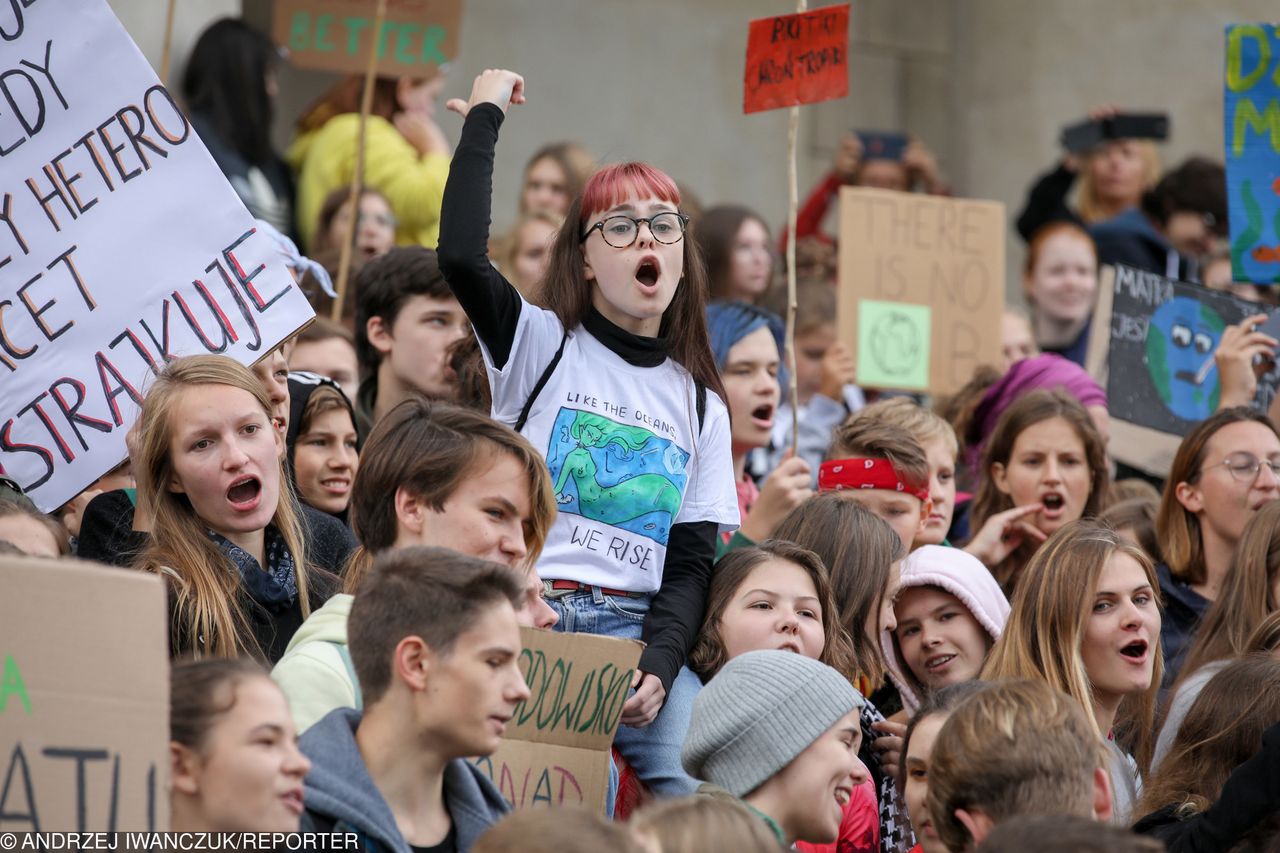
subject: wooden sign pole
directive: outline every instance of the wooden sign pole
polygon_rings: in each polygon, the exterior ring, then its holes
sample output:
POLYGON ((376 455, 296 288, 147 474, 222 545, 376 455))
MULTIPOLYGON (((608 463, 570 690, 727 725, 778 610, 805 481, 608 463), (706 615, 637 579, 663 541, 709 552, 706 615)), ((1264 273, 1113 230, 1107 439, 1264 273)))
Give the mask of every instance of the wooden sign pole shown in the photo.
POLYGON ((169 84, 169 78, 171 59, 171 51, 173 30, 176 7, 176 0, 168 0, 166 20, 160 64, 160 73, 161 81, 167 88, 169 84))
POLYGON ((356 155, 348 201, 349 213, 344 231, 339 262, 339 273, 335 288, 337 294, 331 309, 331 319, 337 322, 341 321, 350 275, 350 267, 355 231, 359 214, 359 196, 363 181, 366 123, 370 111, 377 63, 377 43, 386 15, 386 0, 378 0, 371 37, 373 41, 369 53, 362 94, 358 127, 356 155))
MULTIPOLYGON (((786 268, 788 295, 785 325, 784 356, 788 372, 792 425, 791 451, 793 455, 798 451, 798 414, 799 408, 794 336, 797 305, 796 263, 795 258, 798 197, 797 164, 797 142, 799 119, 799 105, 790 107, 788 138, 788 169, 789 191, 787 231, 789 236, 786 248, 786 268)), ((797 0, 796 13, 806 12, 807 0, 797 0)))

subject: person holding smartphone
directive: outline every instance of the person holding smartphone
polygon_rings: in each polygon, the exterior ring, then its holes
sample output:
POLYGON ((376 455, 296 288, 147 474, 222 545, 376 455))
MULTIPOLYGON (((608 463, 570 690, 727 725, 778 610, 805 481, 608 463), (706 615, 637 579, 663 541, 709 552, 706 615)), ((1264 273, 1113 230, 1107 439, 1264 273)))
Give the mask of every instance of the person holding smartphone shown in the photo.
POLYGON ((1086 227, 1110 219, 1125 211, 1138 208, 1145 192, 1155 186, 1160 174, 1160 162, 1154 139, 1113 135, 1119 133, 1145 133, 1153 137, 1158 130, 1151 121, 1151 127, 1136 126, 1126 130, 1124 118, 1142 118, 1123 114, 1115 107, 1109 105, 1091 109, 1086 122, 1067 128, 1063 138, 1067 149, 1056 168, 1040 177, 1032 187, 1016 223, 1019 234, 1027 241, 1045 224, 1066 220, 1086 227), (1068 199, 1079 178, 1079 189, 1073 202, 1068 199))

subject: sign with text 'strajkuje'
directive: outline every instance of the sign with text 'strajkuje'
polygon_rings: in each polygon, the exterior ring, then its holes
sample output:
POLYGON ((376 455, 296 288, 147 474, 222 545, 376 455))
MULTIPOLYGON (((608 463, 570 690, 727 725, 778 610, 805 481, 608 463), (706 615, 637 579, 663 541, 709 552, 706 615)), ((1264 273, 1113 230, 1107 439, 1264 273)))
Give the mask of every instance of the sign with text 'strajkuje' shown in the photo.
POLYGON ((0 465, 45 511, 54 510, 126 456, 125 437, 151 378, 168 360, 181 355, 220 352, 249 365, 312 317, 312 311, 271 241, 256 225, 178 106, 103 0, 27 0, 0 16, 0 324, 0 465))

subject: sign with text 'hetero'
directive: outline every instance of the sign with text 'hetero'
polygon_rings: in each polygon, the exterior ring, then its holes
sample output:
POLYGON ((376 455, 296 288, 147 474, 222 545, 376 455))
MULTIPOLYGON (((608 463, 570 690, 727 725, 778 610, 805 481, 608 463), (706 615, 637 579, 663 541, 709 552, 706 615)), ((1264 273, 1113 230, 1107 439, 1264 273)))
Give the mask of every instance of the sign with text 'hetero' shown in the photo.
POLYGON ((462 0, 388 0, 383 24, 374 32, 376 0, 276 0, 272 30, 273 40, 287 49, 290 61, 294 66, 362 75, 366 70, 370 50, 376 50, 377 73, 387 76, 434 77, 441 66, 455 58, 458 49, 462 7, 462 0))
POLYGON ((744 113, 750 113, 845 97, 848 92, 848 24, 850 5, 844 4, 819 8, 811 11, 754 20, 750 23, 744 81, 744 113))
POLYGON ((843 187, 840 192, 838 338, 858 354, 858 382, 866 387, 927 391, 937 394, 954 393, 970 380, 976 367, 1002 364, 1001 329, 1005 286, 1004 255, 1004 206, 997 202, 956 199, 856 187, 843 187))
POLYGON ((521 628, 524 648, 519 662, 531 691, 530 699, 518 706, 501 746, 493 755, 472 761, 489 776, 513 808, 581 806, 603 814, 608 784, 611 745, 643 646, 639 642, 599 636, 521 628))
POLYGON ((165 588, 159 577, 80 561, 4 556, 0 558, 0 768, 0 832, 58 832, 163 831, 168 828, 169 706, 168 618, 165 588))
POLYGON ((25 0, 0 15, 0 332, 0 466, 46 511, 55 509, 126 456, 125 437, 153 373, 176 355, 221 352, 249 365, 312 317, 312 311, 268 237, 261 233, 176 103, 103 0, 25 0))

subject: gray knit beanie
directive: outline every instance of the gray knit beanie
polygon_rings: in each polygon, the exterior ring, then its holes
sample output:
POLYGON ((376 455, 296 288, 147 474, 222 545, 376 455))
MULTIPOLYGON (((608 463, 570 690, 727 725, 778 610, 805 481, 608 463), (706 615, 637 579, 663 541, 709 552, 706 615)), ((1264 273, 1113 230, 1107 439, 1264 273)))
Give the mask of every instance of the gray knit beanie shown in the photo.
POLYGON ((863 698, 847 679, 825 664, 792 652, 765 650, 744 653, 730 660, 697 696, 682 751, 682 764, 688 775, 710 782, 741 798, 776 774, 845 715, 864 706, 863 698))

